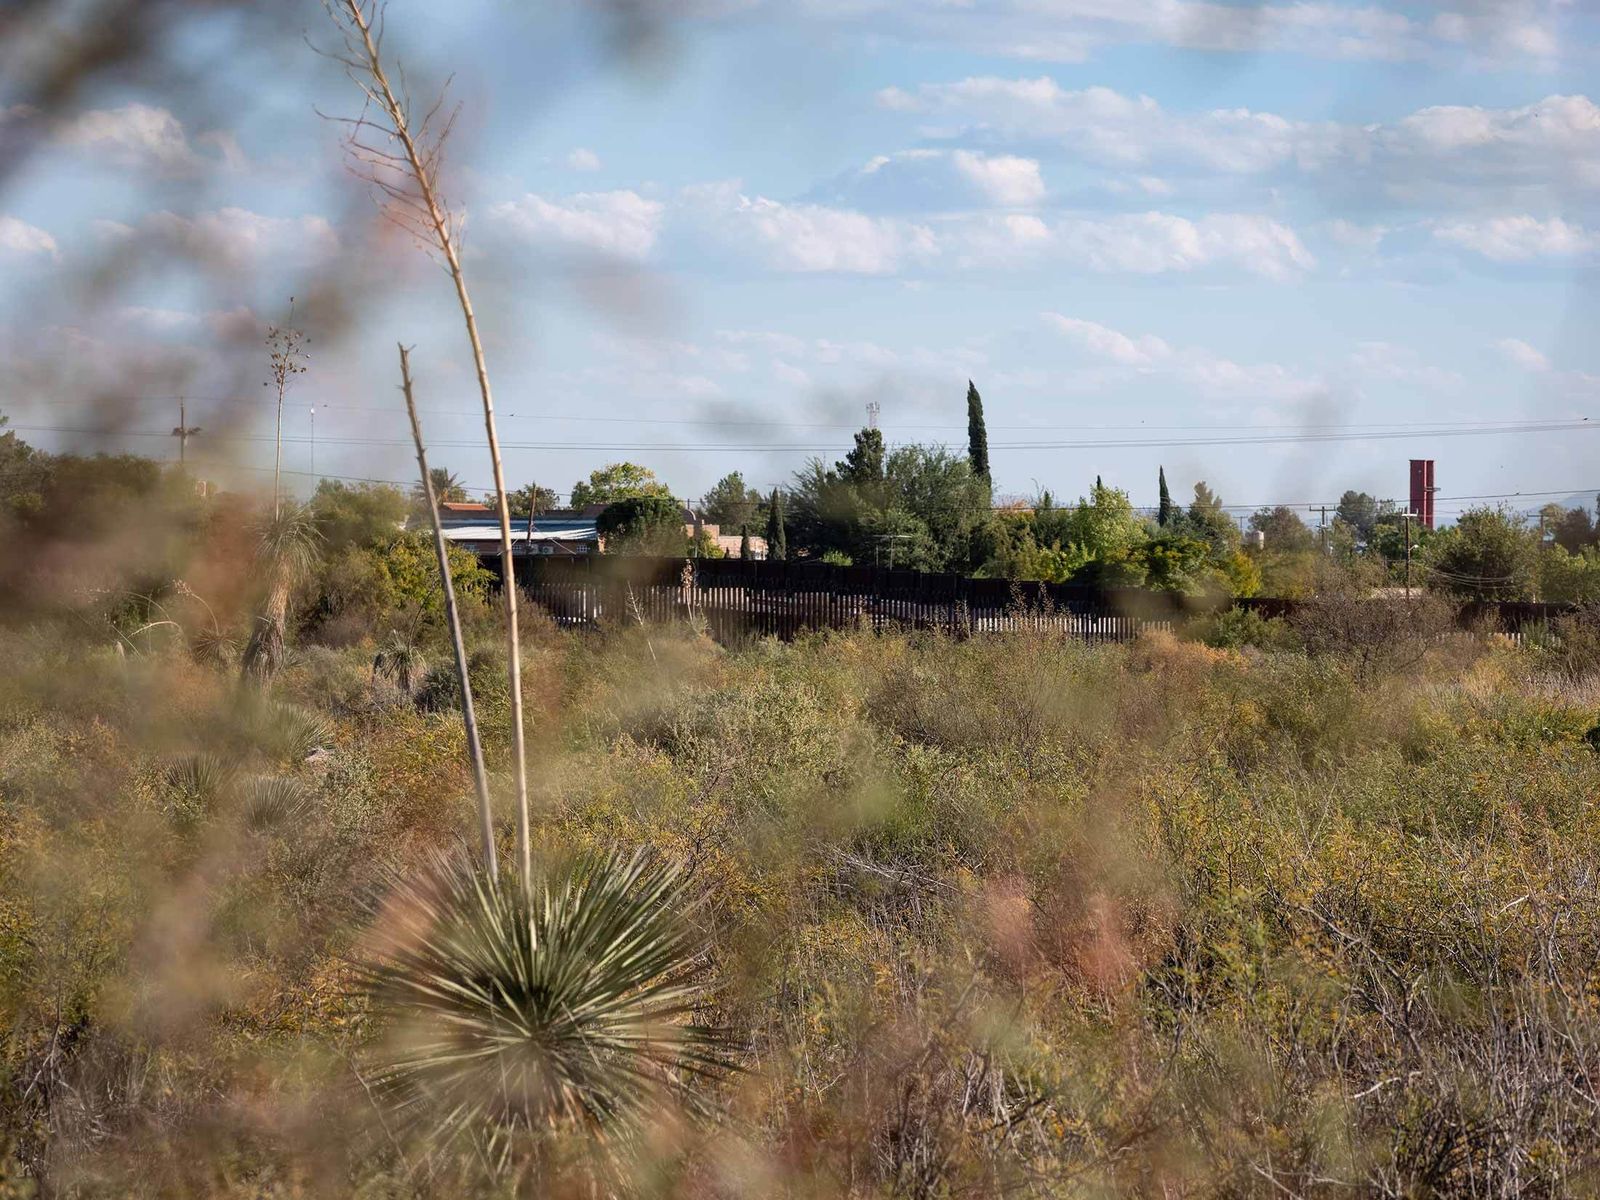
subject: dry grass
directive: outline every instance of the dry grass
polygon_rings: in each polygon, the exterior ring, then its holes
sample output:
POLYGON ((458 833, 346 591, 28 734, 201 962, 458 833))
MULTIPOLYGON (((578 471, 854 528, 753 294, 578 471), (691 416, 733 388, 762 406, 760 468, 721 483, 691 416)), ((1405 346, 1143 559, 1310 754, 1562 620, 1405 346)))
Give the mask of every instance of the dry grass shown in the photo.
MULTIPOLYGON (((540 855, 645 846, 682 869, 709 947, 713 992, 702 1018, 738 1031, 743 1072, 696 1094, 724 1115, 707 1125, 664 1111, 646 1134, 636 1190, 659 1195, 1579 1195, 1594 1192, 1600 1109, 1599 756, 1583 740, 1596 718, 1593 675, 1548 667, 1542 650, 1419 636, 1422 649, 1376 656, 1331 635, 1316 652, 1211 649, 1165 637, 1095 649, 1047 634, 951 640, 844 634, 726 652, 690 632, 656 628, 585 637, 544 630, 529 649, 529 709, 546 753, 535 811, 540 855)), ((388 877, 471 841, 474 808, 458 714, 399 706, 372 691, 370 649, 322 650, 290 662, 266 707, 175 648, 123 659, 37 631, 0 640, 0 1014, 6 1031, 0 1093, 10 1173, 72 1195, 495 1194, 494 1172, 468 1155, 441 1168, 368 1092, 381 1033, 344 966, 388 877)), ((512 841, 506 701, 490 697, 484 719, 502 849, 512 841)), ((550 1195, 586 1176, 546 1146, 537 1187, 550 1195)))

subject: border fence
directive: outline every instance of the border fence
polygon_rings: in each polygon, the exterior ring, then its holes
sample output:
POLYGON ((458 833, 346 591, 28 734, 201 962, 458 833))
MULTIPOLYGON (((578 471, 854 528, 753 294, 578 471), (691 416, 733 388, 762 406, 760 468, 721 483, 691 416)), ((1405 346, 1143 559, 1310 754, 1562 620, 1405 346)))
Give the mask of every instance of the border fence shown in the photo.
MULTIPOLYGON (((1139 589, 1107 589, 1029 581, 1012 581, 801 561, 648 558, 627 556, 539 557, 513 559, 518 587, 560 625, 576 627, 681 620, 702 623, 709 634, 721 642, 764 637, 790 638, 809 630, 856 628, 921 628, 963 635, 1050 628, 1090 642, 1126 641, 1149 629, 1170 628, 1192 618, 1215 614, 1237 604, 1266 616, 1285 616, 1298 607, 1294 601, 1266 598, 1237 601, 1139 589)), ((1517 636, 1567 610, 1565 606, 1507 602, 1473 602, 1460 610, 1464 628, 1498 628, 1517 636)), ((485 555, 483 564, 499 576, 499 556, 485 555)))

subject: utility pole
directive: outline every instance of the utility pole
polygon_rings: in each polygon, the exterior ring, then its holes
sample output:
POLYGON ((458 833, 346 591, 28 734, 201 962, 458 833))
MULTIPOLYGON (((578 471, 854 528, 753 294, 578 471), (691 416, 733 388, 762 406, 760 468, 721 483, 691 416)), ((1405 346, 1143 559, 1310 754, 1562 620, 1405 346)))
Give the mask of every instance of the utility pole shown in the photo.
POLYGON ((1320 547, 1324 557, 1327 553, 1326 518, 1327 506, 1323 504, 1320 508, 1320 513, 1318 530, 1320 547))
POLYGON ((180 454, 180 468, 184 465, 186 457, 186 445, 188 438, 202 432, 199 427, 191 427, 187 425, 186 414, 186 401, 180 396, 180 421, 178 426, 173 429, 171 435, 179 438, 180 454))
POLYGON ((313 489, 316 485, 315 442, 315 406, 313 403, 310 408, 310 471, 313 489))
POLYGON ((1408 601, 1411 597, 1411 579, 1412 545, 1411 524, 1414 514, 1409 510, 1404 514, 1405 524, 1405 595, 1408 601))

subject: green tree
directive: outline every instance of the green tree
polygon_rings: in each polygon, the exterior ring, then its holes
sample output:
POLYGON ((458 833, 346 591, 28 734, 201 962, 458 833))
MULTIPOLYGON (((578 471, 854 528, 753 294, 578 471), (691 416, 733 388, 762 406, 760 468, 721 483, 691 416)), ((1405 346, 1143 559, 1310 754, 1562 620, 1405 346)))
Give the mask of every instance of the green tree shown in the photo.
MULTIPOLYGON (((436 500, 440 502, 464 502, 469 498, 464 484, 454 473, 443 467, 432 467, 429 471, 436 500)), ((413 489, 413 500, 425 500, 425 494, 420 484, 413 489)))
POLYGON ((779 489, 773 488, 768 507, 768 517, 766 530, 767 556, 768 560, 779 561, 787 559, 787 533, 784 506, 783 494, 779 489))
POLYGON ((1560 545, 1555 545, 1537 557, 1538 597, 1547 602, 1589 604, 1600 602, 1600 549, 1587 545, 1575 554, 1560 545))
POLYGON ((334 554, 350 546, 363 547, 391 541, 403 525, 410 510, 408 498, 394 485, 368 483, 348 484, 341 481, 324 479, 319 484, 309 503, 310 517, 320 536, 325 553, 334 554))
POLYGON ((1553 521, 1546 523, 1555 544, 1573 555, 1579 554, 1584 548, 1595 545, 1597 538, 1597 529, 1587 509, 1580 506, 1570 509, 1562 509, 1553 521))
POLYGON ((1088 499, 1081 499, 1067 526, 1068 540, 1082 549, 1091 559, 1103 561, 1121 560, 1136 546, 1146 540, 1144 523, 1134 509, 1126 492, 1097 483, 1088 499))
POLYGON ((941 447, 905 446, 883 453, 881 435, 875 430, 862 430, 852 453, 830 470, 815 458, 798 473, 790 497, 789 532, 808 555, 819 558, 832 550, 857 562, 887 561, 885 542, 894 534, 896 564, 932 571, 965 570, 992 557, 982 533, 991 523, 988 482, 973 475, 967 458, 941 447))
POLYGON ((1221 497, 1207 486, 1203 480, 1195 484, 1194 498, 1186 514, 1186 531, 1208 543, 1214 561, 1221 563, 1230 558, 1239 547, 1240 537, 1237 525, 1225 510, 1221 497))
POLYGON ((1358 539, 1364 543, 1370 541, 1380 513, 1380 506, 1376 498, 1364 492, 1346 490, 1341 497, 1336 510, 1337 517, 1354 530, 1358 539))
POLYGON ((509 511, 512 516, 525 519, 530 516, 538 516, 560 506, 559 496, 554 490, 535 483, 530 483, 509 493, 507 497, 509 511))
POLYGON ((596 519, 597 530, 603 539, 608 553, 682 556, 687 552, 688 543, 682 507, 677 501, 664 495, 627 496, 608 505, 596 519))
POLYGON ((1159 493, 1157 519, 1157 524, 1163 528, 1167 527, 1172 524, 1177 514, 1177 510, 1172 501, 1164 471, 1164 466, 1159 466, 1158 471, 1158 489, 1159 493))
POLYGON ((1537 568, 1536 532, 1529 529, 1524 518, 1506 508, 1474 508, 1462 514, 1454 527, 1436 531, 1427 544, 1423 558, 1430 587, 1465 597, 1507 600, 1525 600, 1533 597, 1537 568))
POLYGON ((1313 545, 1313 535, 1300 516, 1287 506, 1280 505, 1273 507, 1265 507, 1252 514, 1249 520, 1250 530, 1264 534, 1266 550, 1276 553, 1309 551, 1313 545))
MULTIPOLYGON (((44 504, 44 492, 50 471, 50 457, 20 439, 14 431, 0 432, 0 516, 23 518, 39 512, 44 504)), ((0 414, 0 430, 9 423, 9 418, 0 414)))
POLYGON ((989 451, 981 396, 970 379, 967 396, 968 420, 968 462, 973 476, 987 480, 990 476, 989 451))
POLYGON ((863 492, 874 489, 886 479, 886 449, 882 432, 875 428, 865 428, 854 435, 854 446, 844 460, 836 464, 836 473, 845 483, 863 492))
POLYGON ((701 515, 705 521, 717 525, 724 531, 749 525, 762 518, 763 500, 760 492, 748 485, 738 470, 724 476, 706 493, 701 502, 701 515))
POLYGON ((571 502, 573 508, 580 509, 597 504, 610 504, 620 500, 639 497, 671 497, 670 489, 656 477, 652 469, 630 462, 618 462, 592 471, 587 480, 579 480, 572 489, 571 502))

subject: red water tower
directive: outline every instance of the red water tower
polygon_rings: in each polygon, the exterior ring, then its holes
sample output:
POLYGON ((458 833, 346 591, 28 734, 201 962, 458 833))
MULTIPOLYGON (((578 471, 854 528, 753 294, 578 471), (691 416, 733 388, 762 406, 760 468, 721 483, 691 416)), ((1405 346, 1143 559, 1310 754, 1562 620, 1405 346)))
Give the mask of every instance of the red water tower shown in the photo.
POLYGON ((1434 483, 1434 460, 1410 460, 1410 502, 1409 511, 1416 515, 1423 529, 1431 531, 1434 527, 1434 495, 1437 490, 1434 483))

